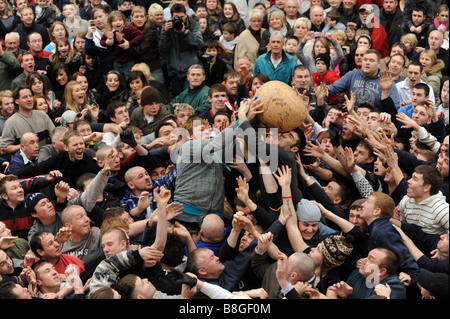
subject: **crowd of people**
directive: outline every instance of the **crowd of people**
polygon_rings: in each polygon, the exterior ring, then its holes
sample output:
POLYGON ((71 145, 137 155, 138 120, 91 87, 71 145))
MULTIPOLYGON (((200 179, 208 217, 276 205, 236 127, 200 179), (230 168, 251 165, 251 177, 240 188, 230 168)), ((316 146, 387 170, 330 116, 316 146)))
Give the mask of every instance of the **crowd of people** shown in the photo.
POLYGON ((0 0, 0 299, 449 299, 449 1, 405 0, 0 0), (259 120, 267 107, 258 97, 258 88, 271 81, 283 82, 294 90, 299 106, 306 109, 304 121, 290 131, 280 132, 259 120))

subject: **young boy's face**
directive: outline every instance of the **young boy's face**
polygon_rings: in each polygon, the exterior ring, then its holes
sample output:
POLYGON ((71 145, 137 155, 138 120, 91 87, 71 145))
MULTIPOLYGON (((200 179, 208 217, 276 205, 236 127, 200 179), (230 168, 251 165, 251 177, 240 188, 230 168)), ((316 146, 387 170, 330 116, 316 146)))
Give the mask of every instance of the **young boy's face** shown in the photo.
POLYGON ((229 41, 231 41, 235 39, 235 34, 233 33, 228 32, 230 31, 225 31, 224 29, 223 34, 223 36, 224 40, 229 41))
POLYGON ((331 27, 332 27, 336 26, 337 22, 338 21, 334 21, 332 20, 327 16, 325 19, 325 24, 326 24, 331 27))
POLYGON ((207 48, 205 51, 205 53, 211 56, 211 61, 215 61, 218 53, 216 48, 207 48))
POLYGON ((195 16, 198 17, 202 16, 205 17, 207 16, 207 12, 206 8, 200 7, 200 9, 199 7, 195 13, 195 16))
POLYGON ((322 61, 318 61, 317 63, 316 61, 316 68, 317 72, 321 73, 319 74, 324 74, 327 70, 326 64, 322 61))
POLYGON ((38 0, 36 1, 37 3, 40 7, 44 7, 47 3, 47 0, 38 0))
POLYGON ((288 39, 285 44, 284 48, 287 53, 290 54, 294 54, 296 50, 298 43, 295 39, 288 39))
POLYGON ((118 6, 118 10, 122 11, 131 10, 131 2, 129 1, 123 1, 123 3, 122 4, 118 6))

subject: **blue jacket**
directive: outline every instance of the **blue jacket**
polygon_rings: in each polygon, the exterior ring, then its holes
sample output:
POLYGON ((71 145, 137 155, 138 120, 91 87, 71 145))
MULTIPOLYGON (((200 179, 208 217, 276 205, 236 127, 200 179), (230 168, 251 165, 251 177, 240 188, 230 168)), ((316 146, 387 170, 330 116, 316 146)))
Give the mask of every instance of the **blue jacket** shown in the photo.
POLYGON ((271 61, 271 52, 266 53, 261 55, 255 62, 253 70, 253 74, 262 73, 268 76, 270 80, 278 80, 290 85, 293 74, 293 71, 297 64, 296 60, 290 55, 287 55, 283 49, 282 54, 282 60, 275 70, 274 66, 271 61))
MULTIPOLYGON (((360 274, 358 269, 355 269, 349 276, 346 282, 349 285, 353 288, 353 292, 348 296, 348 299, 367 299, 375 294, 374 287, 368 286, 364 277, 360 274)), ((388 283, 391 289, 390 299, 406 299, 406 287, 399 280, 397 275, 392 275, 387 278, 379 282, 383 285, 388 283)))
POLYGON ((368 236, 366 256, 372 249, 384 247, 396 253, 398 257, 398 263, 399 267, 398 272, 406 272, 411 278, 411 282, 416 284, 420 270, 416 262, 410 253, 401 236, 388 219, 384 218, 378 218, 371 223, 368 227, 368 236))
MULTIPOLYGON (((360 69, 354 70, 347 73, 340 79, 336 81, 332 84, 327 86, 329 90, 329 95, 337 95, 346 91, 349 98, 352 90, 356 96, 356 107, 363 103, 367 103, 379 109, 381 105, 381 89, 379 83, 378 75, 381 75, 381 70, 378 71, 378 74, 371 78, 365 77, 360 69)), ((398 110, 401 104, 396 85, 393 85, 390 90, 390 96, 398 110)))

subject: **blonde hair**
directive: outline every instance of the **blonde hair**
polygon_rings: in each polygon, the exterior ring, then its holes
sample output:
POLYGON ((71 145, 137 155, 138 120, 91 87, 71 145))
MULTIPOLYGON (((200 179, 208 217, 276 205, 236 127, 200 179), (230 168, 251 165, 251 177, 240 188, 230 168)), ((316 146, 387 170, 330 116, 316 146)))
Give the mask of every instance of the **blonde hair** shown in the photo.
POLYGON ((449 80, 447 80, 443 83, 443 87, 449 88, 449 80))
POLYGON ((73 88, 76 84, 81 86, 81 84, 73 80, 71 81, 70 81, 65 85, 65 89, 64 93, 66 105, 66 109, 69 109, 77 113, 81 112, 81 110, 85 108, 86 104, 86 98, 85 98, 82 106, 78 105, 73 102, 73 98, 72 94, 73 88))
POLYGON ((139 71, 143 72, 147 79, 147 81, 153 80, 153 76, 152 78, 150 67, 146 63, 142 62, 140 63, 138 63, 134 64, 131 70, 132 71, 139 71))
POLYGON ((410 44, 413 50, 417 47, 418 43, 418 39, 417 38, 414 34, 410 33, 409 33, 402 35, 400 39, 402 42, 402 40, 410 44))
POLYGON ((0 0, 0 1, 5 3, 6 4, 6 8, 5 10, 8 17, 12 16, 14 13, 14 12, 11 6, 8 2, 7 0, 0 0))
POLYGON ((436 54, 434 50, 430 49, 426 50, 425 50, 420 53, 420 58, 423 55, 425 55, 429 57, 432 61, 432 66, 434 66, 437 62, 438 59, 436 54))
POLYGON ((341 29, 336 29, 332 31, 332 34, 335 39, 340 37, 341 38, 342 38, 344 42, 348 39, 347 38, 345 31, 341 29))
POLYGON ((194 108, 190 105, 186 103, 179 103, 181 104, 177 105, 174 111, 174 116, 176 117, 180 111, 188 111, 192 112, 193 115, 195 112, 194 108))
POLYGON ((156 3, 152 3, 148 9, 148 14, 150 17, 154 15, 155 13, 160 12, 164 13, 164 9, 160 4, 156 3))
POLYGON ((294 24, 294 29, 302 25, 305 25, 309 31, 310 29, 311 31, 312 24, 310 20, 308 18, 304 17, 301 17, 297 19, 294 24))
POLYGON ((395 203, 393 199, 388 195, 382 192, 372 192, 370 196, 373 196, 375 201, 374 202, 374 206, 375 208, 379 208, 381 211, 381 217, 383 217, 389 219, 393 217, 395 208, 395 203))
POLYGON ((285 26, 287 25, 287 21, 285 15, 283 11, 279 9, 274 9, 269 12, 267 16, 267 20, 270 21, 270 18, 273 16, 277 17, 282 20, 283 24, 283 26, 285 26))

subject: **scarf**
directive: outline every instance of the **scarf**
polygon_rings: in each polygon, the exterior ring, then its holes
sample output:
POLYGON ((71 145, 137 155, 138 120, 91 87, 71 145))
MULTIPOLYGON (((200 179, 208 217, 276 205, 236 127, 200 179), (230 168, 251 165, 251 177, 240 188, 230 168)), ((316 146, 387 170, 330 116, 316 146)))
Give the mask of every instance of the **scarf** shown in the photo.
POLYGON ((250 26, 248 29, 257 42, 260 43, 261 41, 261 30, 256 31, 252 29, 251 28, 250 26))
POLYGON ((287 28, 285 25, 281 28, 283 29, 277 30, 276 30, 271 27, 269 27, 269 31, 271 35, 274 31, 280 31, 283 35, 285 38, 287 33, 287 28))

